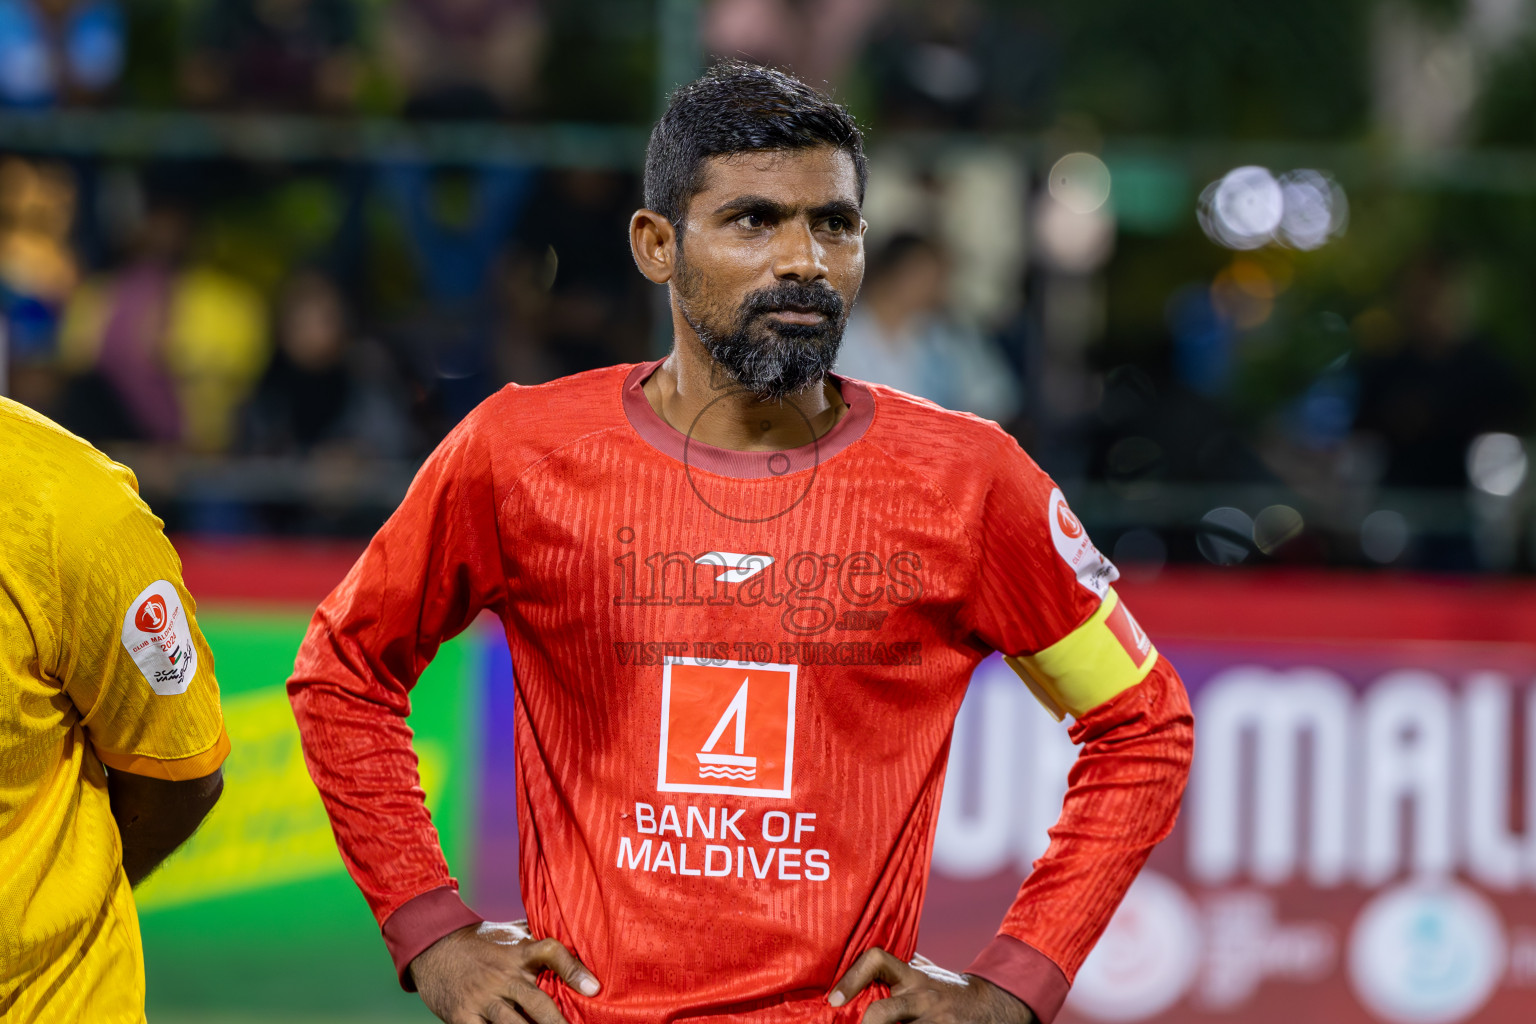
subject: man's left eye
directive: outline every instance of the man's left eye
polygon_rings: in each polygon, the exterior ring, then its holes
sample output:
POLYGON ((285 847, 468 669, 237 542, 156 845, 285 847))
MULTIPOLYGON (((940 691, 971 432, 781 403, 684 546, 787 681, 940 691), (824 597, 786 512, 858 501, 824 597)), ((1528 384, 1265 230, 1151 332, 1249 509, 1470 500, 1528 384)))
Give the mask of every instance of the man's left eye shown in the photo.
POLYGON ((847 219, 841 216, 833 216, 827 220, 826 224, 829 230, 836 232, 843 232, 849 228, 849 223, 847 219))

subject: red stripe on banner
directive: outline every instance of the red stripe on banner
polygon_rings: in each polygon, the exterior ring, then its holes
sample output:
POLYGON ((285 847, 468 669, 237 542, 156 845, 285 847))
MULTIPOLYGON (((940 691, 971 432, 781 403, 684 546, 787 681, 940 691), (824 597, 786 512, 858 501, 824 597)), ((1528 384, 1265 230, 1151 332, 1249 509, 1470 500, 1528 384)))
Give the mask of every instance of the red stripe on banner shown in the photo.
POLYGON ((1536 642, 1536 582, 1503 578, 1406 576, 1382 573, 1265 570, 1224 571, 1181 568, 1165 570, 1153 579, 1122 579, 1115 587, 1154 642, 1175 638, 1210 640, 1451 640, 1481 642, 1536 642))
POLYGON ((364 541, 213 540, 175 536, 172 540, 181 558, 185 585, 199 603, 207 602, 254 605, 316 606, 343 578, 366 546, 364 541))
MULTIPOLYGON (((1536 642, 1536 582, 1503 578, 1411 576, 1382 573, 1285 570, 1170 568, 1151 579, 1124 578, 1116 586, 1137 620, 1154 641, 1178 638, 1209 640, 1454 640, 1480 642, 1536 642)), ((216 540, 182 537, 173 538, 183 562, 185 582, 196 600, 248 604, 316 605, 339 583, 366 545, 360 540, 216 540)))

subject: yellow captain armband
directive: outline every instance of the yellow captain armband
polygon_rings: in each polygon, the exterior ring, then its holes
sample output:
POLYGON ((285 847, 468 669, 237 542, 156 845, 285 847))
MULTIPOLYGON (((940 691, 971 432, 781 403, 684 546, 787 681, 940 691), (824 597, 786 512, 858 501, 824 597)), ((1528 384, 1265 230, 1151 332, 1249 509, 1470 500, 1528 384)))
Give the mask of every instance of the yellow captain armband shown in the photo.
POLYGON ((1157 651, 1111 587, 1097 611, 1080 626, 1048 648, 1031 655, 1005 656, 1005 661, 1019 675, 1036 699, 1060 722, 1068 713, 1076 718, 1143 681, 1157 660, 1157 651))

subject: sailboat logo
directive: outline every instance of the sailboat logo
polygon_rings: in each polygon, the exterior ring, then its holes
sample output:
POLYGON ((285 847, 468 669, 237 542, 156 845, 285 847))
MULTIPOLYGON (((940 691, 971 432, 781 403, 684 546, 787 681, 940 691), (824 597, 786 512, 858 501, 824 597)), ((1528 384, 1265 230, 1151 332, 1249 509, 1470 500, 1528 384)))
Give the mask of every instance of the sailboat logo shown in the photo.
POLYGON ((669 656, 665 659, 661 681, 657 789, 662 792, 708 793, 786 799, 792 796, 798 666, 669 656))
POLYGON ((700 778, 725 778, 746 781, 755 780, 757 773, 757 757, 744 755, 749 678, 744 678, 739 689, 714 727, 703 747, 696 755, 700 763, 699 774, 700 778), (713 752, 734 720, 734 754, 713 752))

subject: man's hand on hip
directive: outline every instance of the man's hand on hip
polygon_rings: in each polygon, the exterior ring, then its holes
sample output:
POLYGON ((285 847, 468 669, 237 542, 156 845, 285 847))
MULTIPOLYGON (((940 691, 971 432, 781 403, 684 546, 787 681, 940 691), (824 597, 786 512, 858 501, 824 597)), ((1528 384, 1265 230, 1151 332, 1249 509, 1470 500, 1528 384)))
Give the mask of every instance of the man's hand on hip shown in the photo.
POLYGON ((537 987, 537 977, 542 970, 553 971, 570 987, 585 996, 596 995, 600 987, 596 979, 563 945, 552 939, 534 940, 524 922, 495 923, 487 922, 453 931, 413 959, 409 969, 420 996, 430 1010, 448 1024, 567 1024, 553 1000, 537 987))
POLYGON ((894 1024, 898 1022, 922 1022, 926 1024, 1035 1024, 1036 1017, 1024 1003, 1006 991, 978 976, 953 974, 920 956, 908 965, 878 947, 865 952, 834 987, 827 1000, 832 1006, 842 1006, 874 982, 884 982, 890 987, 890 997, 872 1003, 863 1015, 862 1024, 894 1024))

